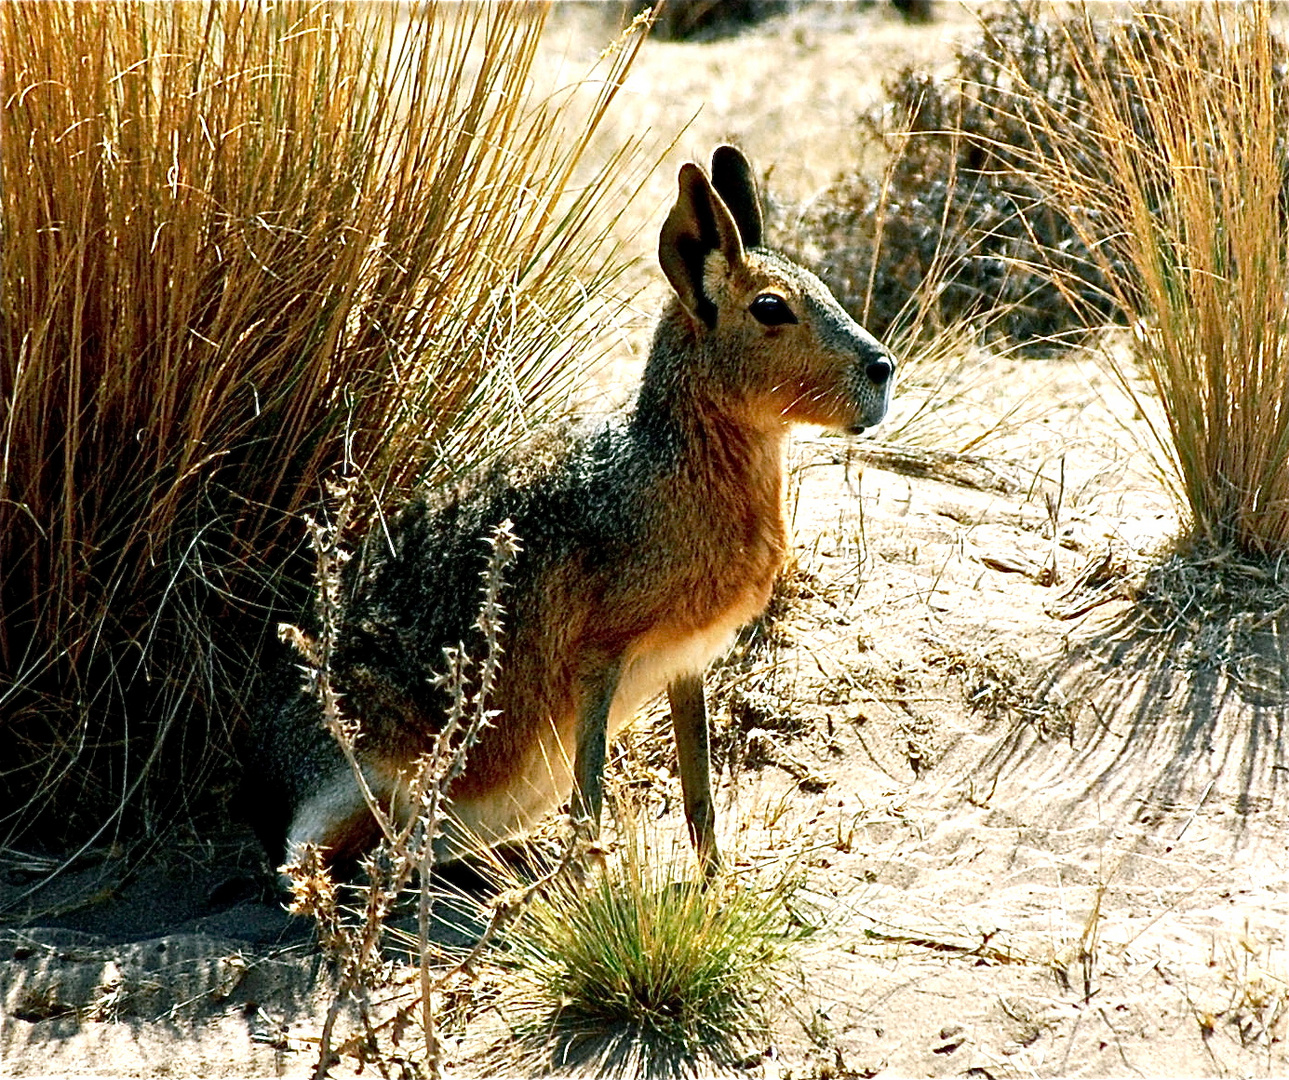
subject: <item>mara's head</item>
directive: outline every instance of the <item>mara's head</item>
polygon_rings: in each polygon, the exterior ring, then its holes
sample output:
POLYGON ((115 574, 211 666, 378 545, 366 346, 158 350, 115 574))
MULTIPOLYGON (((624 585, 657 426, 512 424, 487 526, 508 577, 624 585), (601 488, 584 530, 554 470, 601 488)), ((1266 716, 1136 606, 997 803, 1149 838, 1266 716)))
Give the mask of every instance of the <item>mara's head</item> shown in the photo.
POLYGON ((714 151, 710 177, 698 166, 689 162, 680 169, 678 198, 661 230, 659 261, 679 300, 681 318, 695 346, 684 361, 697 366, 693 374, 715 396, 760 423, 813 423, 857 433, 882 421, 890 401, 895 365, 892 354, 845 312, 824 284, 814 274, 762 246, 763 219, 750 163, 735 147, 723 146, 714 151))

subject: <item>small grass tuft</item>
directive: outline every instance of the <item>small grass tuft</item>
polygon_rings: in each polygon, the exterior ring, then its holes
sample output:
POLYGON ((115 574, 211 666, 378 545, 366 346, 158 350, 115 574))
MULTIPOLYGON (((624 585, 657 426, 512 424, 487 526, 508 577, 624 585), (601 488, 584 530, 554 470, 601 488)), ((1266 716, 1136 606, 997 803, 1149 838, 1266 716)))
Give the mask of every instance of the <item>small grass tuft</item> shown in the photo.
POLYGON ((772 882, 729 876, 709 886, 678 876, 690 861, 683 851, 659 858, 634 823, 623 829, 622 847, 597 878, 583 887, 564 881, 532 902, 507 938, 504 962, 519 977, 522 988, 513 1001, 515 1027, 524 1055, 556 1070, 587 1067, 602 1075, 684 1075, 732 1065, 746 1055, 767 1032, 764 1004, 774 990, 776 975, 804 933, 792 907, 798 881, 780 869, 772 882))

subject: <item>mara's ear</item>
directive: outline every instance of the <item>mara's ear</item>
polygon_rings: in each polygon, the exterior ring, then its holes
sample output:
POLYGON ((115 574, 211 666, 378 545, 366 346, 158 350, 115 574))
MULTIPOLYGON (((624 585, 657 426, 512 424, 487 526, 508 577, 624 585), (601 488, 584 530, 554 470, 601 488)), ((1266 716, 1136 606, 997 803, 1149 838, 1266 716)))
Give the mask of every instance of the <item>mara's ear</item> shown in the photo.
POLYGON ((762 246, 763 224, 761 206, 751 165, 746 157, 735 147, 723 144, 713 152, 711 175, 713 186, 729 209, 738 227, 743 244, 748 249, 762 246))
POLYGON ((697 165, 687 163, 679 170, 679 195, 662 228, 659 243, 659 260, 665 274, 686 310, 710 328, 715 325, 717 308, 705 282, 709 255, 717 251, 723 257, 727 272, 743 261, 743 246, 739 230, 730 211, 705 174, 697 165))

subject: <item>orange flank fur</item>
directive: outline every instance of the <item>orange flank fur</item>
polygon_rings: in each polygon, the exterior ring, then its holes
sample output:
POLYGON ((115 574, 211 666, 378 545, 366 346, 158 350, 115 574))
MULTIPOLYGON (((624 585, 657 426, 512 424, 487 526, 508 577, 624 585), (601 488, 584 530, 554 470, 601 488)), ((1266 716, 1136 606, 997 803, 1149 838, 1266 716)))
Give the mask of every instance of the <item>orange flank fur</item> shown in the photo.
POLYGON ((505 720, 484 733, 476 749, 473 765, 451 789, 455 815, 467 838, 496 841, 517 835, 570 794, 577 724, 587 705, 583 683, 559 658, 623 655, 622 672, 608 718, 608 738, 612 739, 642 706, 662 692, 677 675, 699 673, 728 646, 737 631, 764 611, 786 552, 786 531, 782 515, 782 445, 778 440, 772 451, 760 453, 737 484, 727 483, 729 472, 688 476, 675 481, 655 497, 689 513, 667 523, 677 546, 689 539, 689 559, 669 567, 665 580, 618 580, 598 605, 587 604, 593 589, 588 581, 568 580, 552 591, 563 603, 542 603, 542 613, 550 622, 533 632, 534 642, 516 641, 517 659, 502 675, 495 702, 505 720), (727 525, 718 536, 712 529, 713 520, 727 525))

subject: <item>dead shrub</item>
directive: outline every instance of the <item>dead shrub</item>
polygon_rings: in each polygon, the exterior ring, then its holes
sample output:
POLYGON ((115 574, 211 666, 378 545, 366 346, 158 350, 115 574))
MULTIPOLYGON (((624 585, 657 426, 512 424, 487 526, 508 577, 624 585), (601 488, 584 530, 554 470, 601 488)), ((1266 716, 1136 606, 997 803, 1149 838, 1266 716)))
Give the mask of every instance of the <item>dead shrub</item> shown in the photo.
MULTIPOLYGON (((880 180, 863 171, 844 175, 808 206, 789 210, 799 249, 808 249, 828 286, 880 336, 894 336, 927 304, 932 310, 925 323, 933 331, 970 318, 985 321, 992 333, 1030 345, 1080 337, 1083 327, 1128 319, 1118 284, 1133 281, 1135 272, 1125 252, 1100 248, 1116 225, 1101 209, 1066 203, 1035 177, 1034 162, 1061 163, 1099 181, 1111 182, 1115 167, 1110 148, 1089 134, 1089 118, 1103 92, 1129 103, 1123 121, 1141 153, 1159 152, 1158 120, 1142 102, 1131 104, 1145 58, 1167 55, 1171 47, 1168 21, 1153 18, 1113 19, 1090 7, 1064 16, 1050 5, 1016 2, 981 16, 979 38, 957 52, 952 73, 944 79, 907 67, 886 86, 886 102, 858 119, 863 138, 889 166, 880 180)), ((1211 67, 1222 50, 1214 30, 1206 28, 1190 45, 1195 62, 1211 67)), ((1289 116, 1279 113, 1280 130, 1289 116)))

